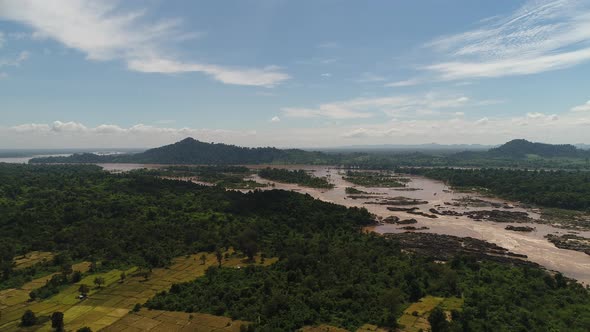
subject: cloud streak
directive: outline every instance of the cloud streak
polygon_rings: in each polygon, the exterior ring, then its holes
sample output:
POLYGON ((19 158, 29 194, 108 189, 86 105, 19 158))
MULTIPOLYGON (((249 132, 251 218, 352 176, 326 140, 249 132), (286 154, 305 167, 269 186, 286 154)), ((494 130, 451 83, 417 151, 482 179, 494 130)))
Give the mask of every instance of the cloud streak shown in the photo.
POLYGON ((584 104, 576 106, 571 109, 571 111, 576 112, 590 112, 590 100, 584 104))
POLYGON ((485 20, 480 28, 462 33, 443 37, 430 42, 427 46, 445 55, 448 60, 425 66, 423 69, 434 72, 443 80, 452 80, 470 78, 485 78, 532 74, 571 67, 585 62, 590 61, 590 2, 577 0, 531 0, 512 14, 504 17, 497 17, 485 20))
POLYGON ((403 117, 421 115, 429 115, 437 114, 441 111, 447 109, 459 108, 467 106, 479 106, 488 105, 493 101, 487 101, 473 102, 468 97, 460 95, 449 95, 433 93, 428 93, 423 95, 394 96, 373 98, 358 98, 342 101, 321 104, 314 108, 309 108, 287 107, 282 109, 284 116, 292 118, 323 118, 347 120, 348 119, 364 119, 384 114, 393 117, 403 117))
POLYGON ((34 30, 33 39, 53 39, 67 47, 84 53, 89 60, 102 61, 123 60, 130 70, 162 74, 196 72, 203 73, 222 83, 229 84, 271 87, 289 79, 289 75, 282 72, 276 67, 252 68, 234 68, 191 61, 181 61, 168 55, 172 52, 168 48, 171 41, 180 41, 195 37, 195 33, 186 33, 181 30, 181 20, 171 19, 154 22, 147 22, 145 10, 127 11, 120 10, 119 1, 77 0, 0 0, 0 19, 18 22, 30 27, 34 30))

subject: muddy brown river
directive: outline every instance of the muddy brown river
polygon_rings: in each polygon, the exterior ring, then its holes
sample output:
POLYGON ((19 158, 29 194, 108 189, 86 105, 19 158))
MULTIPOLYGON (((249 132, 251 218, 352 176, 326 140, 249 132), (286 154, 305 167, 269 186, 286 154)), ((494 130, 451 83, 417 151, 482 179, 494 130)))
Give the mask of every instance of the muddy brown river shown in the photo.
MULTIPOLYGON (((452 191, 442 182, 415 176, 407 176, 412 180, 408 184, 409 188, 422 189, 414 191, 401 190, 394 188, 377 188, 354 185, 344 180, 342 176, 343 171, 334 168, 309 166, 289 166, 289 168, 309 170, 317 176, 326 176, 336 186, 332 189, 319 189, 303 187, 297 185, 280 183, 266 180, 254 175, 253 179, 262 183, 274 183, 274 188, 279 189, 292 190, 308 194, 319 199, 347 206, 365 207, 368 211, 380 217, 397 216, 403 219, 415 218, 419 223, 412 225, 418 227, 425 226, 430 229, 420 231, 433 233, 475 238, 494 243, 515 253, 527 255, 529 260, 537 263, 551 270, 558 271, 585 284, 590 284, 590 255, 576 251, 557 248, 543 237, 551 233, 556 234, 567 233, 567 230, 562 229, 543 224, 531 223, 501 223, 486 221, 475 221, 465 216, 452 216, 438 215, 438 219, 433 219, 403 212, 390 212, 385 205, 365 204, 369 199, 354 199, 348 198, 345 192, 345 187, 353 187, 370 193, 382 193, 384 197, 395 197, 400 196, 428 201, 427 204, 417 205, 421 211, 427 213, 430 208, 442 209, 436 205, 444 206, 444 210, 451 209, 443 204, 467 196, 474 198, 479 198, 489 202, 504 203, 512 203, 503 200, 452 191), (531 232, 518 232, 505 230, 506 225, 529 226, 536 228, 531 232)), ((400 225, 392 224, 382 224, 371 229, 379 234, 405 232, 400 225)), ((491 210, 491 207, 461 207, 452 207, 453 211, 462 212, 473 210, 491 210)), ((532 210, 515 207, 509 211, 523 211, 528 213, 531 218, 538 219, 540 215, 532 210)), ((590 232, 579 231, 579 236, 590 237, 590 232)))

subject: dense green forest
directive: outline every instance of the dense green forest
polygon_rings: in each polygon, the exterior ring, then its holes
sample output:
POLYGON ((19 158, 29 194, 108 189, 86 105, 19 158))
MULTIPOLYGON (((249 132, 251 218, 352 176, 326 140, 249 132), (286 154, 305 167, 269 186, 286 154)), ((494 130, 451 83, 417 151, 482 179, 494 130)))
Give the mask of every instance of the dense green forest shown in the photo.
POLYGON ((461 187, 473 187, 486 188, 491 193, 509 199, 547 207, 580 210, 590 210, 590 174, 586 171, 564 171, 485 169, 423 168, 400 168, 398 172, 420 175, 447 182, 450 186, 461 187))
POLYGON ((478 261, 468 256, 457 257, 447 264, 435 263, 432 258, 406 254, 397 241, 361 231, 362 227, 373 223, 373 217, 365 209, 349 208, 316 200, 308 195, 276 190, 244 193, 197 185, 189 182, 167 180, 142 172, 109 174, 94 166, 33 166, 0 164, 0 263, 2 267, 1 285, 14 284, 31 276, 12 268, 12 257, 33 250, 51 251, 62 257, 47 265, 64 265, 64 261, 91 260, 107 268, 132 264, 149 267, 166 266, 173 257, 191 253, 234 247, 250 258, 260 251, 267 257, 278 256, 280 261, 270 267, 250 267, 241 269, 211 268, 204 277, 189 283, 176 285, 151 300, 148 307, 221 314, 252 321, 255 329, 264 331, 291 330, 308 324, 325 323, 348 328, 370 323, 392 327, 405 306, 426 294, 463 297, 465 301, 462 311, 453 313, 453 322, 443 327, 452 331, 587 331, 590 326, 590 294, 586 288, 559 275, 553 276, 539 269, 478 261))
POLYGON ((266 186, 246 178, 254 172, 243 166, 232 166, 228 165, 212 166, 190 166, 176 165, 174 166, 168 166, 161 168, 148 170, 144 170, 147 174, 171 178, 196 178, 196 180, 216 185, 228 189, 253 189, 266 186))
POLYGON ((368 187, 405 187, 407 182, 410 180, 398 176, 389 172, 360 171, 347 171, 343 179, 353 184, 368 187))
POLYGON ((326 178, 313 176, 304 170, 293 170, 273 168, 266 168, 259 170, 258 175, 262 178, 279 182, 298 184, 303 186, 317 188, 332 188, 335 186, 329 182, 326 178))

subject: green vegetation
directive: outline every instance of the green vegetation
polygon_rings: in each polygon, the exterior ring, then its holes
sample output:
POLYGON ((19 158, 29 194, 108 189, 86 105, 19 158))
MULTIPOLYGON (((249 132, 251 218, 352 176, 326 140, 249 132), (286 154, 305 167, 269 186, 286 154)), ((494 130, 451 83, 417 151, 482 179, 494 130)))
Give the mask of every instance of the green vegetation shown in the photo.
POLYGON ((345 193, 349 195, 364 195, 369 194, 369 193, 358 189, 353 187, 346 187, 345 189, 345 193))
MULTIPOLYGON (((281 224, 298 216, 295 225, 313 225, 308 230, 311 235, 318 226, 314 220, 327 213, 317 206, 323 206, 321 202, 293 193, 272 191, 244 194, 226 191, 217 187, 206 187, 187 182, 162 179, 141 172, 121 175, 116 175, 101 171, 98 166, 36 165, 31 166, 3 164, 0 168, 0 255, 3 268, 1 282, 8 287, 17 287, 30 280, 34 273, 23 275, 27 271, 37 269, 37 265, 26 269, 14 270, 12 257, 35 250, 65 253, 73 260, 100 261, 103 270, 134 265, 148 267, 166 266, 173 257, 200 251, 213 251, 219 248, 242 248, 240 244, 251 244, 239 237, 240 232, 251 231, 260 241, 259 247, 271 255, 276 244, 262 240, 267 237, 277 238, 286 237, 291 229, 281 224), (289 210, 288 203, 296 204, 297 212, 289 210), (268 225, 271 219, 278 227, 268 225)), ((363 210, 349 210, 334 206, 331 212, 347 220, 346 215, 356 213, 368 223, 373 219, 363 210)), ((59 271, 60 265, 51 264, 52 269, 59 271)), ((47 275, 50 269, 42 267, 47 275)))
POLYGON ((252 173, 247 167, 237 166, 167 166, 167 167, 148 171, 144 170, 140 171, 150 174, 164 177, 175 178, 195 178, 199 181, 209 183, 228 189, 253 189, 266 186, 251 180, 245 180, 244 178, 252 173))
POLYGON ((21 326, 25 327, 32 326, 36 324, 37 324, 37 318, 35 314, 30 310, 27 310, 23 315, 21 319, 21 326))
POLYGON ((161 293, 146 304, 150 308, 180 311, 205 312, 253 321, 261 319, 261 330, 293 330, 304 325, 321 322, 353 330, 367 322, 383 326, 395 327, 397 318, 407 304, 421 298, 423 294, 434 294, 442 297, 463 296, 465 302, 462 313, 451 323, 452 331, 537 330, 585 331, 590 325, 590 296, 583 286, 573 283, 563 283, 563 277, 559 275, 555 278, 537 269, 512 267, 493 263, 478 263, 475 259, 458 257, 447 265, 436 264, 420 258, 403 255, 394 242, 376 236, 348 233, 338 236, 319 234, 310 240, 303 239, 286 241, 282 260, 268 268, 251 267, 243 269, 209 269, 205 277, 188 283, 173 286, 169 292, 161 293))
POLYGON ((548 171, 489 169, 462 169, 440 168, 431 169, 423 168, 409 168, 397 170, 405 173, 421 175, 446 182, 450 185, 457 187, 470 188, 485 188, 492 194, 509 199, 547 207, 578 210, 590 210, 590 173, 581 171, 548 171))
POLYGON ((389 172, 381 171, 382 172, 364 171, 347 171, 343 179, 356 185, 359 185, 367 187, 405 187, 407 182, 409 182, 408 178, 403 178, 395 175, 389 172))
POLYGON ((332 188, 335 186, 329 182, 326 178, 316 177, 311 175, 307 172, 303 170, 294 170, 271 168, 265 168, 258 171, 260 177, 270 180, 280 182, 297 184, 303 186, 315 188, 332 188))
MULTIPOLYGON (((447 264, 438 264, 430 258, 405 253, 395 240, 362 232, 362 227, 373 224, 373 217, 365 209, 349 208, 316 200, 307 195, 277 190, 244 193, 203 186, 188 182, 167 180, 144 173, 109 174, 93 166, 48 166, 0 165, 0 242, 4 248, 0 258, 35 250, 53 252, 59 257, 98 262, 92 268, 109 269, 107 273, 93 273, 43 302, 34 302, 31 306, 68 303, 64 308, 50 310, 63 312, 66 328, 70 319, 91 313, 76 305, 81 283, 88 285, 102 277, 105 284, 97 283, 86 303, 126 302, 124 312, 112 317, 113 321, 128 313, 139 300, 126 298, 126 294, 152 295, 163 288, 161 282, 179 274, 173 267, 185 268, 191 264, 206 274, 191 282, 198 274, 190 270, 167 291, 152 298, 146 305, 151 308, 210 313, 253 322, 253 328, 261 331, 294 330, 305 325, 327 324, 352 329, 368 323, 393 328, 404 309, 426 295, 448 298, 459 297, 464 301, 462 309, 447 326, 451 331, 587 331, 590 326, 590 294, 586 288, 559 275, 553 276, 539 269, 481 261, 469 256, 458 256, 447 264), (238 267, 219 266, 220 248, 234 247, 257 264, 238 267), (279 261, 269 266, 261 265, 262 257, 279 257, 279 261), (129 265, 141 267, 138 271, 115 268, 129 265), (122 271, 133 276, 120 283, 122 271), (209 252, 203 266, 200 260, 203 251, 209 252), (183 261, 172 260, 177 256, 188 257, 183 261), (261 251, 263 255, 254 257, 255 251, 261 251)), ((11 280, 13 271, 10 265, 1 278, 11 280)), ((79 327, 90 325, 81 319, 79 327)))

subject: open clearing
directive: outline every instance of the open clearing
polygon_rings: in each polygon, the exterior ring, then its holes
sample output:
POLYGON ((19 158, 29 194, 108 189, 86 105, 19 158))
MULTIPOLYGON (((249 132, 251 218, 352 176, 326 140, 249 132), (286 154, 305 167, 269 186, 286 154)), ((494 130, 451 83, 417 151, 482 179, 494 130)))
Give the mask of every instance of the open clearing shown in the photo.
MULTIPOLYGON (((64 313, 65 326, 67 330, 76 330, 81 327, 86 326, 90 327, 94 332, 111 325, 129 314, 130 310, 138 303, 142 304, 159 292, 168 289, 172 284, 190 281, 204 274, 206 269, 211 266, 218 265, 214 254, 205 254, 206 258, 205 264, 202 264, 200 258, 204 253, 193 254, 193 255, 176 258, 168 268, 161 268, 153 269, 148 279, 136 272, 138 268, 134 267, 125 271, 127 278, 120 283, 120 276, 123 271, 115 270, 104 273, 98 273, 87 275, 79 282, 68 287, 56 295, 43 301, 27 302, 30 290, 41 287, 51 275, 34 281, 17 290, 13 289, 7 290, 0 293, 0 301, 2 313, 0 320, 0 331, 18 331, 21 316, 27 310, 32 310, 38 317, 49 316, 54 312, 59 311, 64 313), (90 286, 91 290, 87 299, 81 300, 77 299, 79 284, 85 284, 90 286), (105 284, 100 288, 94 287, 93 280, 98 276, 105 278, 105 284)), ((242 258, 233 255, 228 259, 223 261, 222 266, 227 267, 236 267, 245 265, 242 258)), ((50 321, 42 325, 36 326, 30 330, 43 331, 52 331, 50 321)), ((277 261, 276 257, 265 260, 265 265, 269 265, 277 261)), ((168 316, 161 316, 162 320, 168 316)))
POLYGON ((118 332, 123 331, 127 332, 138 331, 156 331, 160 332, 177 331, 226 331, 239 332, 242 325, 248 324, 247 322, 231 319, 226 317, 197 313, 172 312, 168 311, 142 309, 142 310, 136 313, 131 313, 101 331, 108 332, 118 332))
POLYGON ((51 252, 36 251, 32 251, 20 257, 14 259, 15 266, 14 269, 17 270, 26 268, 42 262, 52 260, 54 256, 51 252))
POLYGON ((448 298, 429 296, 427 296, 412 304, 407 308, 397 322, 402 326, 402 331, 409 332, 427 331, 431 328, 428 319, 431 311, 438 306, 439 306, 448 313, 452 310, 460 310, 463 304, 463 300, 459 298, 448 298))

